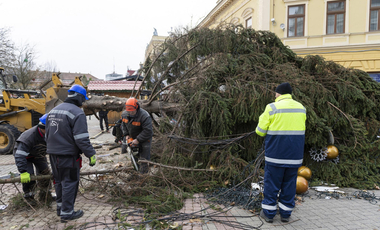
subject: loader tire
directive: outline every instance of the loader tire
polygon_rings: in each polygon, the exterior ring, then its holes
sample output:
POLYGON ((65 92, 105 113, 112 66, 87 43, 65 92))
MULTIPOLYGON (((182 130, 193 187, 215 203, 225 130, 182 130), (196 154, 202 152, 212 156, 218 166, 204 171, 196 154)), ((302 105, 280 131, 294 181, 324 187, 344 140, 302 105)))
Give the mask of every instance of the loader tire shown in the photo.
POLYGON ((6 124, 1 124, 0 127, 0 155, 11 154, 12 154, 13 148, 16 142, 16 141, 20 135, 20 133, 17 128, 12 125, 6 124))

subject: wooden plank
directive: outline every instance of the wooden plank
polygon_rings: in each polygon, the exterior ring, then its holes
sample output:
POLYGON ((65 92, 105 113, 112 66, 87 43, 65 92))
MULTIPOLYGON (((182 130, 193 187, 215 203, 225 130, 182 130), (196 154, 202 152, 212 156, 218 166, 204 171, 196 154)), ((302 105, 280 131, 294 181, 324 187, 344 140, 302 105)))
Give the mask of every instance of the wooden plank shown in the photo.
POLYGON ((101 132, 97 134, 92 137, 90 137, 90 139, 94 139, 98 137, 104 133, 102 130, 101 132))

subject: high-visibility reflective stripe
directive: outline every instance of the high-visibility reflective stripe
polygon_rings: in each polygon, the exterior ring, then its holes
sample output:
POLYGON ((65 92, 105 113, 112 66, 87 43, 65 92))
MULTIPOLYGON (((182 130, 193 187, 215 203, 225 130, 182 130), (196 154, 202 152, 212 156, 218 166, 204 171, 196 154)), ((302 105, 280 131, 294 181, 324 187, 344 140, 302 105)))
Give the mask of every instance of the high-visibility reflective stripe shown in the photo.
POLYGON ((277 206, 276 205, 272 206, 270 205, 262 204, 262 209, 271 210, 277 210, 277 206))
POLYGON ((272 108, 272 111, 276 111, 277 109, 274 103, 272 103, 268 105, 272 108))
POLYGON ((76 139, 79 139, 89 137, 89 133, 84 133, 76 135, 75 134, 74 139, 78 140, 76 139))
POLYGON ((30 153, 21 150, 17 150, 16 153, 16 155, 28 156, 29 154, 30 153))
POLYGON ((73 213, 73 209, 71 212, 65 212, 61 210, 61 215, 71 215, 73 213))
POLYGON ((72 119, 75 118, 75 115, 67 111, 63 110, 53 110, 48 113, 50 114, 62 114, 67 116, 72 119))
POLYGON ((304 159, 293 160, 295 159, 290 160, 286 159, 278 159, 272 158, 265 156, 265 161, 278 164, 292 164, 290 165, 302 164, 303 160, 304 159))
POLYGON ((279 208, 285 211, 293 211, 293 208, 290 208, 286 206, 280 202, 279 203, 279 208))
POLYGON ((257 127, 257 130, 263 133, 267 133, 267 130, 265 130, 261 129, 258 125, 257 127))
POLYGON ((57 207, 61 207, 62 205, 62 203, 57 203, 57 207))
POLYGON ((306 110, 304 109, 275 109, 277 110, 270 111, 269 114, 270 115, 282 113, 302 113, 306 114, 306 110))
POLYGON ((274 131, 270 130, 266 132, 268 133, 266 134, 271 135, 305 135, 305 130, 297 131, 288 131, 290 130, 284 131, 274 131))
POLYGON ((74 97, 78 95, 76 91, 74 94, 68 95, 68 97, 74 97))

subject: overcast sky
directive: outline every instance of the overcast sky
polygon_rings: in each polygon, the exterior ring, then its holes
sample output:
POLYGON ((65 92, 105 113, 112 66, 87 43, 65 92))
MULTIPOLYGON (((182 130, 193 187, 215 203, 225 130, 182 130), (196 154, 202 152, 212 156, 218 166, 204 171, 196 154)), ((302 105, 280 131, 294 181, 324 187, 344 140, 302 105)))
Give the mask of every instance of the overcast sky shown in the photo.
POLYGON ((195 27, 216 5, 216 0, 194 0, 190 1, 180 0, 109 0, 105 1, 95 0, 0 0, 0 28, 11 28, 10 38, 18 45, 23 44, 31 44, 37 53, 36 63, 42 67, 45 63, 53 63, 60 72, 74 72, 89 73, 99 78, 104 79, 105 75, 114 72, 125 75, 127 69, 137 70, 140 63, 144 61, 145 50, 152 37, 155 27, 159 36, 166 36, 171 29, 188 26, 195 27))

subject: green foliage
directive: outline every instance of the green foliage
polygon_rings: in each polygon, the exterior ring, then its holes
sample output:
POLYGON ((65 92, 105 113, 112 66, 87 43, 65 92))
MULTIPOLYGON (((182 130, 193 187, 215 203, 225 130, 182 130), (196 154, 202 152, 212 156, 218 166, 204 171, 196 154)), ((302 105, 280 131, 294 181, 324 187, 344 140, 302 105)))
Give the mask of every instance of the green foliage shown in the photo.
MULTIPOLYGON (((275 87, 282 82, 289 82, 293 89, 293 98, 303 104, 307 110, 305 157, 305 164, 311 168, 315 178, 342 186, 351 186, 359 188, 373 188, 374 184, 380 184, 379 175, 379 143, 375 136, 379 135, 380 121, 380 85, 374 81, 363 71, 346 68, 334 62, 325 60, 320 56, 298 57, 294 52, 284 45, 276 35, 267 31, 257 31, 239 26, 225 25, 220 28, 212 29, 200 28, 171 35, 162 46, 162 52, 151 58, 152 77, 160 83, 166 79, 179 83, 170 88, 173 93, 167 100, 183 104, 183 108, 179 113, 173 115, 178 122, 175 131, 175 135, 202 140, 221 140, 253 131, 257 125, 259 117, 267 104, 275 100, 275 87), (339 164, 335 164, 330 161, 316 162, 310 159, 309 150, 313 148, 323 148, 329 144, 328 131, 333 132, 335 143, 340 152, 339 164)), ((209 146, 194 146, 170 142, 166 147, 172 150, 162 153, 160 160, 164 163, 187 167, 194 166, 195 161, 203 162, 203 168, 214 164, 222 170, 217 177, 226 179, 240 170, 246 163, 256 157, 262 145, 262 138, 254 135, 229 149, 215 151, 209 146)), ((153 94, 161 88, 156 87, 153 94)))

